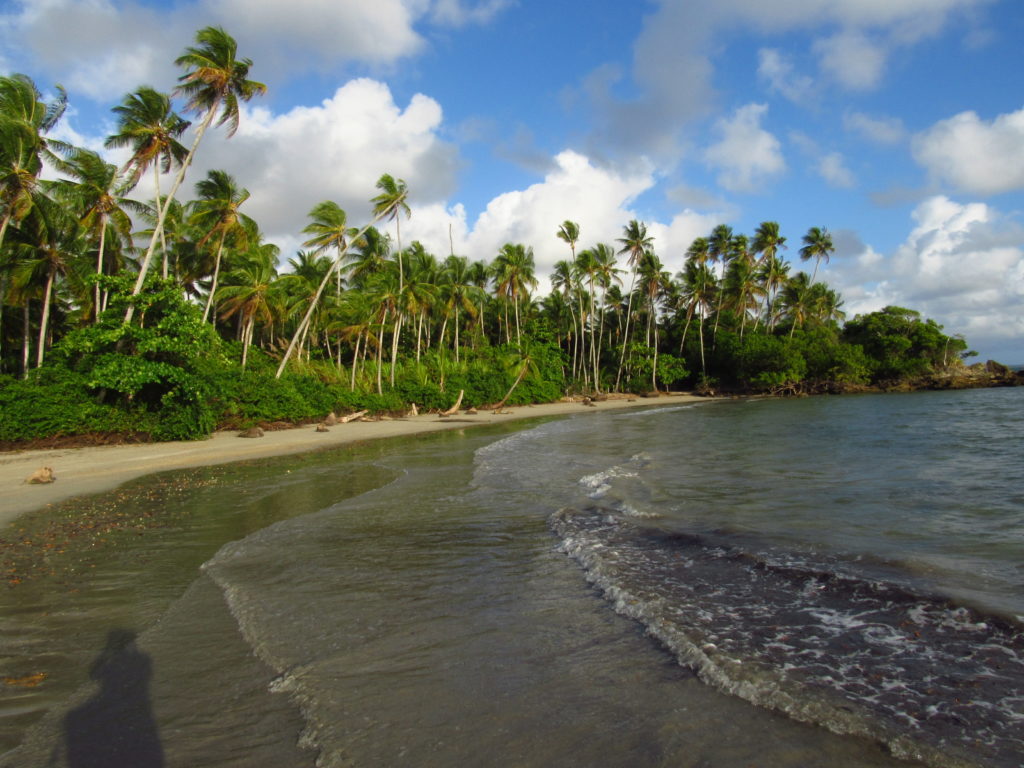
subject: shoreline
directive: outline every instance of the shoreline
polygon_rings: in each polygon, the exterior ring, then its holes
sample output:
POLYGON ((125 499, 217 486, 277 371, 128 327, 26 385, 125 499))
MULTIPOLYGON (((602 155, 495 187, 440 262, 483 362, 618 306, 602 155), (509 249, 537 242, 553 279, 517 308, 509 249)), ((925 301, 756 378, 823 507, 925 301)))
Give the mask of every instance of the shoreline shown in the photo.
POLYGON ((3 490, 3 502, 0 506, 0 525, 7 525, 24 514, 75 498, 110 491, 135 478, 170 470, 206 466, 326 449, 349 443, 494 424, 539 417, 576 414, 597 411, 708 401, 714 399, 683 393, 673 393, 654 398, 635 397, 597 401, 588 406, 579 400, 511 407, 499 414, 484 410, 472 415, 461 413, 445 418, 432 414, 365 422, 357 421, 330 427, 328 432, 316 432, 316 424, 266 432, 262 438, 250 439, 238 438, 239 431, 220 431, 205 440, 26 450, 0 453, 0 486, 3 490), (42 467, 51 467, 56 480, 48 484, 28 484, 25 479, 42 467))

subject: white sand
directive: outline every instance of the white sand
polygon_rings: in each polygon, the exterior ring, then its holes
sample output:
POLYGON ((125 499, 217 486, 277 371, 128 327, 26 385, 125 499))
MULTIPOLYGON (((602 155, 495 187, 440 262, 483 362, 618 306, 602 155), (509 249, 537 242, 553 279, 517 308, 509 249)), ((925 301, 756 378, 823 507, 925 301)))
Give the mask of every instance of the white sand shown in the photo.
POLYGON ((132 479, 156 472, 316 450, 352 442, 499 423, 518 419, 705 400, 688 394, 673 394, 655 398, 610 399, 586 406, 578 402, 563 402, 531 406, 514 406, 499 415, 485 411, 470 415, 462 413, 447 419, 430 413, 409 418, 366 422, 359 421, 333 426, 327 433, 317 433, 313 425, 292 429, 268 432, 262 438, 240 439, 237 432, 220 432, 203 441, 120 445, 77 448, 0 452, 0 524, 5 524, 23 513, 72 498, 111 490, 132 479), (43 485, 26 484, 25 479, 42 466, 52 467, 56 482, 43 485))

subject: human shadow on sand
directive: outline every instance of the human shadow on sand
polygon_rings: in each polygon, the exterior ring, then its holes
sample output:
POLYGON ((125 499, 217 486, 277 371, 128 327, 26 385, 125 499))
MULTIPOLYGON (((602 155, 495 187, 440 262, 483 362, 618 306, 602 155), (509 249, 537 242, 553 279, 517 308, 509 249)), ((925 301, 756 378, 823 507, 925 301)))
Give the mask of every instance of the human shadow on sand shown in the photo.
POLYGON ((140 768, 161 768, 165 765, 163 751, 149 697, 149 685, 152 674, 151 658, 135 645, 136 634, 130 630, 116 629, 109 632, 105 647, 90 668, 90 676, 99 682, 100 689, 94 696, 68 713, 63 721, 68 768, 110 768, 117 766, 140 768))

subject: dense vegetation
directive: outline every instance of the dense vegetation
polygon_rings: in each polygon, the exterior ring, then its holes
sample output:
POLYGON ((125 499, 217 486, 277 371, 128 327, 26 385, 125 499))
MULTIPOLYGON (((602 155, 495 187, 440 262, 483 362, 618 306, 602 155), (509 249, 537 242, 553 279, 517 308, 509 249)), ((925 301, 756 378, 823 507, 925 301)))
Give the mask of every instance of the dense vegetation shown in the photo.
POLYGON ((778 224, 767 220, 749 237, 722 225, 690 245, 682 272, 668 274, 642 221, 630 221, 616 242, 583 246, 575 222, 552 223, 552 236, 564 240, 568 258, 556 264, 550 295, 539 297, 532 247, 512 242, 478 260, 452 253, 442 258, 401 239, 401 220, 410 214, 405 183, 386 174, 377 183, 373 220, 356 230, 336 202, 323 201, 310 210, 304 248, 285 261, 243 209, 249 195, 226 170, 214 170, 194 183, 194 198, 182 203, 177 197, 204 134, 213 126, 238 127, 239 105, 266 90, 247 76, 252 62, 238 57, 234 40, 221 29, 206 28, 176 62, 184 70, 175 93, 198 122, 190 149, 178 142, 190 123, 175 112, 171 96, 143 86, 113 108, 119 128, 106 145, 130 150, 130 161, 119 169, 96 154, 49 138, 67 103, 63 92, 47 103, 28 76, 0 78, 0 442, 89 433, 135 434, 157 439, 198 438, 221 426, 318 419, 331 410, 402 411, 414 402, 422 409, 448 409, 462 390, 466 406, 554 400, 566 394, 682 388, 764 392, 829 391, 921 376, 959 362, 967 344, 907 309, 892 307, 845 323, 841 298, 816 276, 834 249, 828 230, 813 228, 802 237, 801 261, 814 263, 812 273, 792 272, 778 224), (167 193, 160 189, 161 173, 175 175, 167 193), (41 178, 46 165, 53 169, 56 181, 41 178))

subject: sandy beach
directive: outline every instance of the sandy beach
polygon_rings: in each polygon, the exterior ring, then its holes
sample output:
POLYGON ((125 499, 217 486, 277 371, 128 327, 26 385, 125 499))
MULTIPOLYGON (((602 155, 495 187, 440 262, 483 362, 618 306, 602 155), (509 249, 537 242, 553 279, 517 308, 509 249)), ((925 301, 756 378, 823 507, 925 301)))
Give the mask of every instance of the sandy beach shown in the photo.
POLYGON ((266 432, 262 438, 241 439, 236 431, 215 433, 209 440, 18 451, 0 453, 0 524, 6 524, 26 512, 77 497, 109 491, 132 479, 161 471, 232 462, 330 448, 347 443, 500 423, 520 419, 707 400, 688 394, 672 394, 654 398, 628 398, 604 400, 590 405, 566 401, 540 405, 511 407, 499 414, 487 411, 444 418, 434 414, 376 421, 356 421, 331 427, 328 432, 317 432, 314 425, 266 432), (56 480, 49 484, 29 484, 25 480, 41 467, 51 467, 56 480))

